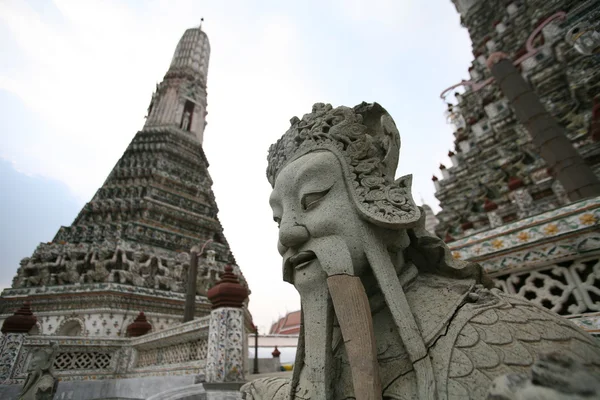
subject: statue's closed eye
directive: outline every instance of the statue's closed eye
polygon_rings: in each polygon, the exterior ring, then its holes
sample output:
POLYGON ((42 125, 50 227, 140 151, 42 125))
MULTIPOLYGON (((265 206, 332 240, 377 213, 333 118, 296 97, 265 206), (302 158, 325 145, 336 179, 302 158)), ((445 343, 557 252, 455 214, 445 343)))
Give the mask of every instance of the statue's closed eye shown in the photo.
POLYGON ((330 187, 329 189, 319 192, 308 193, 302 196, 301 202, 302 208, 305 211, 317 205, 319 201, 325 197, 330 190, 330 187))

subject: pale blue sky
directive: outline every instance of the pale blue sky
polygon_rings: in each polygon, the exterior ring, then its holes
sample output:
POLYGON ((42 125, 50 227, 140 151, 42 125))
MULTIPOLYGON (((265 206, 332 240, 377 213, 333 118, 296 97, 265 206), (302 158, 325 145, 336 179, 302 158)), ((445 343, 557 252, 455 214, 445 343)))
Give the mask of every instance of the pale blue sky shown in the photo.
POLYGON ((201 16, 212 46, 208 80, 208 125, 205 134, 205 148, 226 237, 253 291, 250 308, 259 326, 265 327, 281 313, 299 308, 298 297, 291 286, 281 281, 280 259, 276 249, 276 232, 267 202, 270 189, 265 177, 267 148, 288 128, 290 117, 308 112, 316 101, 351 106, 364 101, 378 101, 392 114, 401 133, 402 145, 398 175, 413 173, 413 195, 437 208, 431 179, 452 146, 452 130, 444 118, 445 105, 438 97, 442 89, 468 76, 467 69, 472 58, 469 39, 450 0, 403 1, 399 0, 239 1, 128 1, 74 0, 0 1, 0 125, 0 287, 9 286, 20 258, 30 255, 39 241, 51 241, 60 225, 69 225, 85 202, 92 197, 139 128, 156 82, 162 79, 176 45, 184 30, 199 23, 201 16))

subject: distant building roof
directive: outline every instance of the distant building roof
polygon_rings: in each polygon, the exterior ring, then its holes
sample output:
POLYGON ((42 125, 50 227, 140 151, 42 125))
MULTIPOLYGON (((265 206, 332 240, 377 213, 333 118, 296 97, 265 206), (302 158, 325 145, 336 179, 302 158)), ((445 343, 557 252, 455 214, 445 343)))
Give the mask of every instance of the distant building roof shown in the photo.
POLYGON ((273 334, 298 335, 300 331, 301 312, 299 311, 290 312, 273 324, 271 327, 269 334, 273 334))

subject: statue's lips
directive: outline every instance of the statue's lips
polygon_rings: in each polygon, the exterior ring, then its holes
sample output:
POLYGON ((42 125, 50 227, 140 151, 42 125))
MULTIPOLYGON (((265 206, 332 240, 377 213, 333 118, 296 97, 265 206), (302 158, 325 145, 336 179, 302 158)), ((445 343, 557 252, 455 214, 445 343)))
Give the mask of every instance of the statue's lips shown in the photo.
POLYGON ((306 267, 313 261, 317 258, 314 252, 310 251, 303 251, 289 258, 287 261, 291 266, 297 270, 299 270, 306 267))

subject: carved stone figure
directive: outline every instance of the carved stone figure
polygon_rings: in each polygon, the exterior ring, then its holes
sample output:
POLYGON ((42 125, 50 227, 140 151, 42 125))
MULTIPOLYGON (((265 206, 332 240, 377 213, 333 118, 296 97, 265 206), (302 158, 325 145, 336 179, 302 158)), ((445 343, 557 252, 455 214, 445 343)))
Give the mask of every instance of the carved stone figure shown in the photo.
POLYGON ((55 283, 55 276, 51 270, 55 270, 60 265, 62 257, 53 249, 40 246, 37 251, 37 260, 34 256, 24 267, 25 276, 27 276, 26 280, 26 286, 35 286, 50 285, 55 283))
POLYGON ((81 283, 105 282, 109 276, 112 276, 107 268, 109 264, 114 264, 117 258, 117 250, 113 251, 100 245, 93 253, 91 259, 91 263, 93 268, 85 272, 80 278, 81 283))
POLYGON ((172 267, 172 273, 173 277, 171 285, 171 290, 178 292, 185 292, 184 280, 185 276, 185 271, 184 264, 180 261, 178 256, 177 263, 173 262, 172 267))
POLYGON ((110 282, 115 282, 117 281, 122 284, 129 283, 133 283, 133 273, 136 269, 135 263, 130 263, 126 251, 121 251, 121 268, 116 268, 111 271, 108 280, 110 282), (128 265, 130 267, 127 269, 128 265))
POLYGON ((181 127, 182 130, 188 130, 190 121, 190 116, 191 116, 190 112, 186 110, 183 115, 181 127))
POLYGON ((211 279, 210 275, 208 274, 208 270, 204 270, 199 273, 196 280, 196 294, 203 296, 206 296, 209 288, 215 283, 215 280, 211 279))
POLYGON ((141 261, 142 253, 138 251, 134 251, 132 255, 133 260, 129 260, 125 251, 122 251, 122 264, 124 268, 128 266, 128 269, 116 269, 111 271, 110 274, 109 281, 115 281, 115 276, 118 276, 119 283, 124 284, 129 283, 136 286, 150 287, 150 266, 152 259, 151 257, 143 263, 141 261))
POLYGON ((162 287, 171 289, 173 279, 170 276, 170 267, 172 267, 173 260, 167 260, 167 267, 164 266, 162 260, 158 258, 158 268, 156 273, 154 276, 154 288, 159 289, 162 287))
POLYGON ((216 251, 212 250, 207 250, 206 253, 206 264, 210 267, 215 266, 216 264, 216 251))
POLYGON ((48 266, 44 264, 37 266, 30 266, 35 272, 27 278, 27 286, 38 286, 47 285, 51 283, 52 277, 48 266))
POLYGON ((13 279, 12 286, 13 288, 17 288, 26 287, 27 283, 27 279, 26 274, 25 276, 27 266, 30 262, 30 258, 28 257, 24 257, 20 262, 20 267, 18 268, 16 276, 13 279))
POLYGON ((65 270, 57 274, 57 280, 58 284, 79 283, 80 277, 79 269, 85 262, 85 260, 78 260, 78 252, 74 249, 70 249, 67 253, 67 257, 63 257, 62 261, 61 263, 65 270))
POLYGON ((567 354, 589 368, 600 368, 600 349, 591 337, 568 321, 524 299, 507 295, 496 289, 479 265, 454 259, 446 245, 438 238, 424 229, 424 214, 412 201, 410 176, 394 179, 399 157, 400 139, 394 121, 380 105, 364 103, 352 108, 319 104, 301 119, 293 117, 289 131, 269 150, 267 176, 274 189, 269 200, 279 231, 278 249, 283 258, 283 279, 296 287, 301 297, 301 328, 292 380, 270 378, 253 381, 242 387, 247 399, 425 399, 486 398, 494 378, 510 373, 526 373, 542 353, 557 351, 567 354))
POLYGON ((28 374, 20 394, 17 400, 51 400, 53 397, 57 381, 52 372, 52 368, 56 354, 59 346, 54 342, 50 348, 42 348, 34 352, 28 367, 28 374))
POLYGON ((152 278, 151 277, 151 271, 150 265, 152 261, 152 257, 150 257, 142 264, 141 259, 142 253, 138 252, 133 252, 133 263, 129 263, 131 274, 131 280, 134 285, 139 286, 150 287, 152 278))

